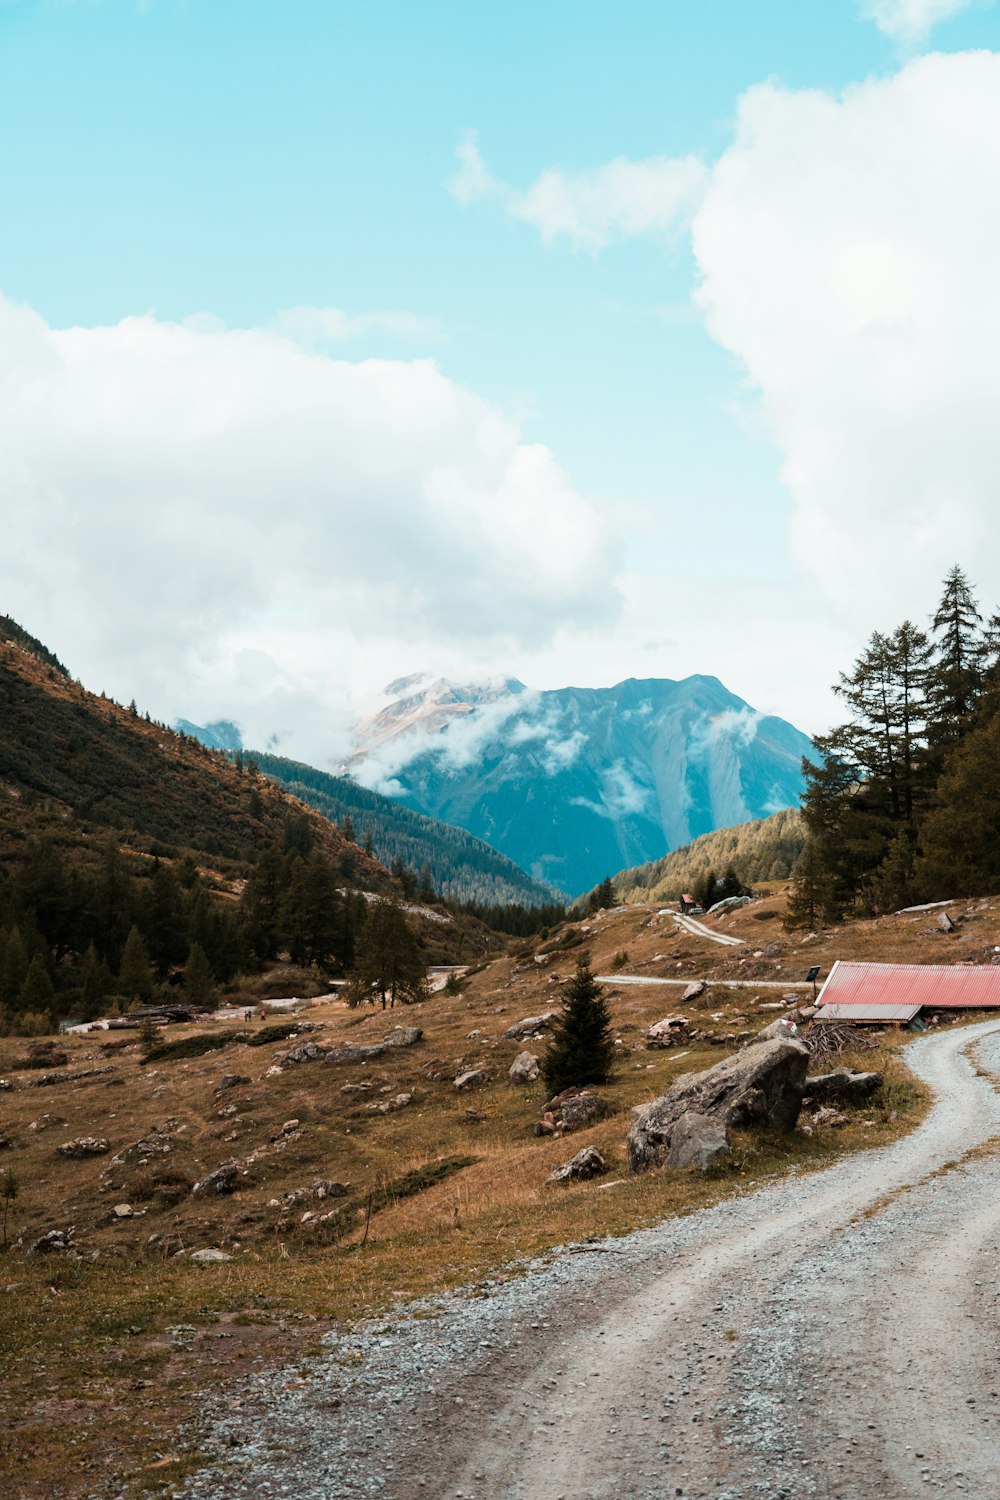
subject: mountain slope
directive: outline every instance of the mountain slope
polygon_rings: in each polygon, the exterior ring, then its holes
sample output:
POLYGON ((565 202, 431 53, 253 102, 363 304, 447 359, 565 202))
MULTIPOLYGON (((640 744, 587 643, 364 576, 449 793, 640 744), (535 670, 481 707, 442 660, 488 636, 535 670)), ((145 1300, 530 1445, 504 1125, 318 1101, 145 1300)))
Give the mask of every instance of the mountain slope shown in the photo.
POLYGON ((677 899, 682 892, 690 890, 700 877, 713 870, 720 878, 730 866, 745 885, 760 881, 788 879, 805 842, 805 831, 800 812, 796 809, 785 809, 767 818, 713 831, 653 862, 620 872, 614 879, 615 894, 628 903, 650 903, 677 899))
POLYGON ((760 715, 713 677, 693 676, 682 681, 630 679, 611 688, 529 692, 516 683, 487 702, 470 702, 460 715, 453 704, 443 725, 437 712, 446 683, 413 692, 381 715, 379 742, 366 741, 351 764, 352 774, 364 784, 390 794, 415 810, 468 830, 571 896, 592 888, 605 874, 655 859, 703 833, 770 814, 797 803, 802 790, 801 759, 811 749, 808 737, 781 719, 760 715), (389 733, 393 715, 403 729, 389 733), (430 696, 425 715, 420 700, 430 696))
POLYGON ((349 817, 359 840, 370 834, 374 855, 388 867, 398 860, 415 872, 427 865, 435 890, 446 897, 489 905, 515 903, 534 906, 560 901, 560 893, 528 875, 515 863, 463 829, 433 820, 357 783, 278 756, 252 752, 261 771, 335 823, 349 817))

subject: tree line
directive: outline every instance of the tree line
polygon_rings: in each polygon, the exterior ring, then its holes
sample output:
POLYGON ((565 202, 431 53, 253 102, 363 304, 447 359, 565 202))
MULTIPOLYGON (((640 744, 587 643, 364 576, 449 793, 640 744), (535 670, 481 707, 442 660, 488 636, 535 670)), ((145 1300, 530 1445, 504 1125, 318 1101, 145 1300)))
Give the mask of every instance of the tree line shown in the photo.
POLYGON ((1000 614, 985 620, 967 575, 957 565, 948 574, 927 631, 908 619, 890 634, 874 633, 848 673, 842 674, 834 689, 848 711, 843 723, 814 742, 817 755, 802 762, 806 785, 802 808, 807 838, 796 869, 788 922, 810 927, 854 915, 873 915, 920 902, 996 892, 1000 883, 1000 614))

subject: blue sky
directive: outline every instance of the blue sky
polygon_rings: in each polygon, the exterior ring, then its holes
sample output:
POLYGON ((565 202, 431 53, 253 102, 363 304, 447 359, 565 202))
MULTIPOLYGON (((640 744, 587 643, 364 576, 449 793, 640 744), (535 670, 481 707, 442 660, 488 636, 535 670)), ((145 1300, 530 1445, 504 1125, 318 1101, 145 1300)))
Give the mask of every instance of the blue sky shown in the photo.
MULTIPOLYGON (((525 632, 513 616, 486 630, 414 605, 422 624, 384 629, 379 649, 321 594, 308 610, 288 587, 249 610, 245 599, 197 618, 198 631, 131 649, 119 627, 75 629, 81 675, 161 712, 247 714, 240 694, 266 701, 281 673, 300 675, 281 709, 292 746, 336 738, 340 715, 403 670, 515 670, 538 684, 713 670, 734 690, 812 729, 824 727, 829 676, 877 625, 870 582, 854 597, 823 589, 789 537, 812 492, 788 483, 788 455, 803 452, 802 428, 787 429, 787 381, 776 397, 750 334, 730 329, 740 270, 695 257, 688 213, 666 232, 615 232, 595 251, 522 218, 510 205, 548 170, 571 178, 617 160, 700 158, 709 173, 732 147, 746 91, 769 82, 788 110, 806 111, 813 90, 835 102, 866 79, 885 87, 932 49, 957 59, 1000 44, 1000 10, 956 0, 880 0, 881 27, 852 0, 742 0, 473 4, 319 0, 0 0, 0 294, 50 330, 114 328, 127 318, 203 331, 272 329, 288 308, 339 309, 347 318, 332 341, 313 329, 307 339, 312 357, 399 365, 430 358, 450 384, 515 425, 522 445, 541 445, 606 530, 580 564, 580 587, 595 589, 596 639, 580 602, 525 632), (617 572, 646 578, 630 625, 617 617, 590 554, 605 549, 617 572), (449 187, 468 130, 497 189, 460 203, 449 187), (759 599, 768 666, 741 640, 759 599), (784 662, 773 636, 808 626, 784 662), (692 289, 705 282, 712 307, 692 307, 692 289), (635 616, 649 614, 650 640, 638 641, 635 616)), ((3 580, 9 607, 77 663, 67 625, 83 608, 77 555, 60 568, 69 603, 55 603, 24 566, 3 580)), ((123 523, 91 497, 95 458, 74 449, 37 491, 60 490, 61 511, 79 532, 112 539, 123 523)), ((171 495, 151 493, 126 514, 130 558, 141 566, 143 530, 162 540, 171 495)), ((923 553, 891 604, 906 614, 930 609, 923 553)), ((972 521, 955 535, 973 574, 982 555, 972 521)), ((307 477, 273 489, 273 506, 295 508, 295 488, 307 477)), ((398 485, 425 485, 433 454, 398 485)), ((981 585, 1000 593, 991 558, 981 585)), ((351 515, 339 509, 329 522, 341 534, 351 515)), ((121 355, 109 349, 97 363, 104 374, 121 355)), ((214 592, 208 564, 200 588, 214 592)))

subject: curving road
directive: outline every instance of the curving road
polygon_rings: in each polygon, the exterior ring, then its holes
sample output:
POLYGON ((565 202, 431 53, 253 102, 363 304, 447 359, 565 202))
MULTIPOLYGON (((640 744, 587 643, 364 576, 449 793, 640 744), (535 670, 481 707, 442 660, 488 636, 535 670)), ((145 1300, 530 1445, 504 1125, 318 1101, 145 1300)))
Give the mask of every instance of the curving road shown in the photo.
MULTIPOLYGON (((239 1423, 247 1467, 196 1478, 191 1491, 218 1500, 234 1497, 461 1496, 465 1500, 602 1500, 752 1500, 817 1496, 827 1500, 899 1500, 936 1491, 993 1499, 1000 1494, 1000 1157, 980 1148, 1000 1133, 1000 1020, 919 1039, 908 1050, 910 1065, 935 1091, 936 1103, 918 1131, 889 1147, 851 1156, 823 1172, 781 1181, 695 1215, 600 1245, 571 1247, 519 1281, 487 1283, 475 1301, 457 1295, 386 1328, 339 1338, 307 1391, 288 1394, 279 1375, 248 1382, 239 1423), (347 1357, 358 1361, 353 1380, 343 1375, 347 1357), (282 1457, 267 1460, 279 1432, 282 1457), (333 1388, 344 1398, 330 1415, 333 1388)), ((216 1421, 207 1444, 225 1453, 232 1427, 216 1421)))

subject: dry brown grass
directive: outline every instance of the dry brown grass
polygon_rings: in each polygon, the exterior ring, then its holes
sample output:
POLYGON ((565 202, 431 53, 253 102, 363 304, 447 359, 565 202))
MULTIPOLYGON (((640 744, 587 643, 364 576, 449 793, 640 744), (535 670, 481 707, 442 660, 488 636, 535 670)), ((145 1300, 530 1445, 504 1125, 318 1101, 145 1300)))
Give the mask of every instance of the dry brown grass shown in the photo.
MULTIPOLYGON (((397 1017, 348 1013, 334 1005, 309 1011, 325 1025, 321 1040, 375 1041, 395 1019, 424 1025, 425 1041, 367 1064, 331 1068, 314 1062, 266 1076, 279 1047, 251 1048, 237 1040, 220 1053, 140 1067, 137 1046, 102 1055, 103 1034, 71 1040, 72 1070, 114 1063, 115 1075, 38 1089, 17 1073, 18 1090, 0 1096, 12 1145, 0 1158, 22 1182, 10 1218, 24 1245, 49 1228, 73 1225, 84 1260, 78 1264, 8 1253, 0 1269, 0 1342, 10 1351, 0 1490, 19 1498, 94 1494, 104 1473, 138 1493, 170 1490, 194 1459, 175 1444, 195 1391, 271 1362, 309 1356, 325 1327, 384 1311, 397 1301, 467 1284, 568 1242, 619 1234, 745 1191, 776 1173, 817 1169, 846 1151, 884 1142, 913 1127, 926 1103, 895 1054, 902 1039, 894 1032, 879 1052, 842 1060, 885 1071, 888 1085, 878 1106, 857 1115, 847 1129, 738 1137, 733 1162, 718 1175, 627 1174, 624 1143, 630 1107, 665 1090, 678 1074, 708 1066, 725 1053, 710 1044, 647 1052, 638 1028, 680 1008, 679 991, 608 986, 620 1044, 615 1078, 604 1091, 612 1116, 568 1139, 535 1138, 530 1132, 545 1097, 540 1089, 511 1089, 505 1074, 521 1044, 501 1037, 510 1022, 554 1006, 580 949, 534 964, 536 944, 481 971, 458 996, 440 994, 397 1017), (63 1161, 56 1144, 82 1134, 106 1134, 117 1152, 169 1121, 170 1152, 153 1164, 63 1161), (551 1168, 591 1143, 610 1161, 608 1178, 571 1187, 545 1187, 551 1168), (266 1148, 234 1195, 206 1201, 187 1187, 230 1156, 241 1160, 266 1148), (341 1200, 302 1200, 290 1214, 270 1205, 321 1176, 351 1183, 346 1214, 322 1224, 301 1215, 341 1209, 341 1200), (341 1085, 366 1081, 391 1094, 414 1091, 413 1105, 385 1118, 365 1111, 366 1098, 341 1094, 341 1085), (476 1159, 438 1182, 400 1198, 401 1179, 454 1156, 476 1159), (493 1068, 494 1080, 484 1089, 457 1095, 450 1082, 461 1067, 493 1068), (201 1269, 172 1251, 217 1246, 235 1255, 231 1263, 201 1269), (130 1220, 107 1222, 108 1206, 126 1200, 138 1212, 130 1220), (225 1072, 252 1080, 217 1097, 214 1089, 225 1072), (294 1117, 301 1126, 284 1148, 270 1140, 294 1117), (29 1129, 45 1113, 63 1123, 29 1129), (364 1237, 368 1196, 376 1207, 364 1237), (470 1105, 486 1119, 467 1121, 470 1105)), ((586 938, 599 972, 621 948, 631 954, 626 973, 725 968, 734 962, 724 951, 673 936, 657 913, 631 907, 591 923, 586 938)), ((695 1007, 696 1022, 710 1032, 753 1031, 772 1018, 781 991, 714 991, 695 1007)), ((841 957, 871 945, 869 932, 844 929, 841 957)), ((7 1043, 0 1075, 21 1044, 7 1043)), ((767 939, 781 938, 777 922, 767 922, 767 939)))

